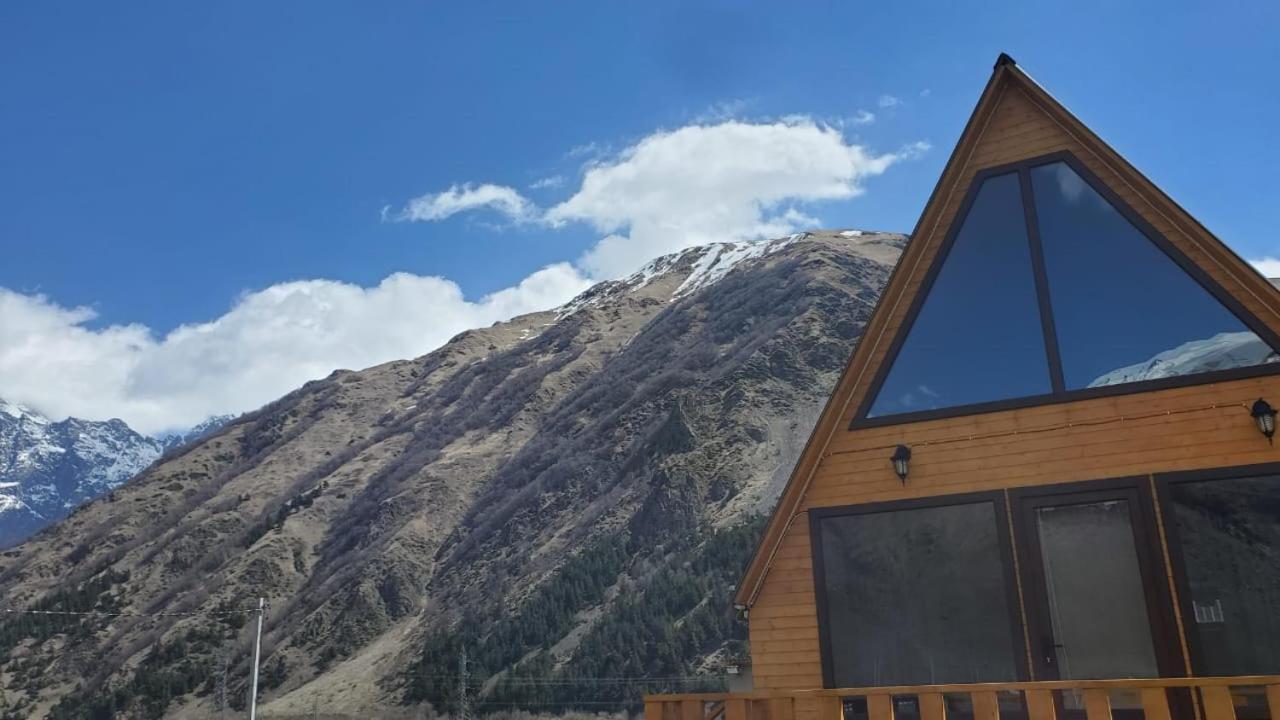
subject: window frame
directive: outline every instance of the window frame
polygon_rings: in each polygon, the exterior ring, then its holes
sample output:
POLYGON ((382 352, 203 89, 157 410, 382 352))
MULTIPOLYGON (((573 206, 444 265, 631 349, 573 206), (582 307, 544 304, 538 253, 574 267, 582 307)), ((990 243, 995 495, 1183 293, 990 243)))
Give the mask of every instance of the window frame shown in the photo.
POLYGON ((1204 665, 1204 657, 1199 634, 1193 631, 1192 624, 1196 621, 1189 578, 1187 574, 1180 533, 1175 520, 1172 493, 1172 486, 1177 484, 1212 481, 1244 480, 1271 475, 1280 475, 1280 462, 1267 463, 1159 473, 1153 475, 1156 492, 1156 499, 1167 549, 1169 570, 1177 593, 1177 606, 1182 619, 1182 635, 1185 640, 1192 674, 1199 676, 1204 665))
POLYGON ((1069 151, 1061 151, 981 170, 976 173, 937 253, 849 425, 850 430, 888 426, 928 420, 979 414, 1103 397, 1117 396, 1238 379, 1280 374, 1280 362, 1090 388, 1067 390, 1065 385, 1030 174, 1032 169, 1062 161, 1115 208, 1117 212, 1185 272, 1247 328, 1275 350, 1280 350, 1280 337, 1256 318, 1203 270, 1182 253, 1069 151), (1052 391, 1045 394, 874 417, 868 416, 942 268, 971 209, 981 185, 990 177, 1018 173, 1046 354, 1048 358, 1052 391))
POLYGON ((821 665, 824 688, 835 688, 831 641, 829 637, 830 619, 826 593, 824 553, 821 538, 821 521, 825 519, 911 510, 976 504, 990 501, 993 507, 1001 566, 1005 584, 1008 618, 1016 681, 1030 680, 1021 600, 1019 595, 1012 538, 1005 492, 1001 490, 988 491, 809 509, 808 515, 821 665))

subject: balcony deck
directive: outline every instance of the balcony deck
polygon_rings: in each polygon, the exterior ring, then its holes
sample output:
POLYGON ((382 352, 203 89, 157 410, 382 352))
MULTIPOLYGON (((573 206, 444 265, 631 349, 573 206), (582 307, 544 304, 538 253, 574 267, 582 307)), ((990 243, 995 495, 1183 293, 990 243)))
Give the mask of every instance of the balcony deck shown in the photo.
POLYGON ((868 720, 894 720, 896 703, 914 698, 920 720, 948 720, 947 702, 961 702, 972 708, 972 720, 1001 720, 1001 714, 1036 720, 1055 720, 1063 707, 1079 707, 1087 720, 1113 720, 1113 707, 1131 706, 1135 717, 1139 711, 1145 720, 1172 720, 1168 689, 1190 688, 1196 698, 1192 711, 1196 720, 1237 720, 1237 699, 1245 688, 1265 698, 1266 714, 1271 720, 1280 720, 1280 676, 1276 675, 1255 676, 1023 682, 777 691, 773 690, 732 693, 650 695, 645 697, 645 720, 845 720, 844 700, 865 697, 868 720), (1001 697, 1021 699, 1023 711, 1014 713, 1001 709, 1001 697))

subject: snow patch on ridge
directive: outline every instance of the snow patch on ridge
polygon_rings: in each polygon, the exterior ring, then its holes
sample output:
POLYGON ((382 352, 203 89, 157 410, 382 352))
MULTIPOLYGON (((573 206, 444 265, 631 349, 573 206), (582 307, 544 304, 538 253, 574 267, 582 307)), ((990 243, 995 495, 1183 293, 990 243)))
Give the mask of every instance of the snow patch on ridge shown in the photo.
POLYGON ((798 233, 778 239, 734 242, 719 242, 690 248, 654 259, 636 272, 622 279, 598 283, 558 309, 556 317, 557 322, 585 308, 596 305, 610 298, 640 289, 661 278, 690 265, 689 273, 668 299, 675 300, 716 283, 742 262, 774 253, 807 236, 811 233, 798 233))
POLYGON ((1254 333, 1249 331, 1218 333, 1210 338, 1191 341, 1157 354, 1148 360, 1113 370, 1100 376, 1090 383, 1089 387, 1100 387, 1139 381, 1171 377, 1279 362, 1280 356, 1254 333))

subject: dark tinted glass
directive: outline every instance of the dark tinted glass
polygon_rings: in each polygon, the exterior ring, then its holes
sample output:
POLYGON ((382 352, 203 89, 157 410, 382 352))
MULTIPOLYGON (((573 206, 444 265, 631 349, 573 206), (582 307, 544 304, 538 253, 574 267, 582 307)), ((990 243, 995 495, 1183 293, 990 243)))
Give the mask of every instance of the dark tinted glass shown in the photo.
POLYGON ((935 280, 867 416, 875 417, 1043 394, 1052 391, 1017 174, 988 178, 981 187, 935 280))
POLYGON ((997 536, 997 515, 991 502, 822 518, 820 522, 823 579, 827 617, 826 632, 832 660, 833 678, 837 687, 1015 680, 1015 658, 1001 547, 997 536))
POLYGON ((1280 674, 1280 475, 1258 478, 1179 483, 1171 487, 1174 520, 1193 607, 1193 617, 1186 618, 1187 632, 1197 638, 1197 675, 1221 675, 1280 674))
POLYGON ((1065 163, 1057 162, 1031 170, 1035 201, 1066 388, 1079 389, 1256 365, 1277 360, 1276 353, 1164 253, 1065 163))

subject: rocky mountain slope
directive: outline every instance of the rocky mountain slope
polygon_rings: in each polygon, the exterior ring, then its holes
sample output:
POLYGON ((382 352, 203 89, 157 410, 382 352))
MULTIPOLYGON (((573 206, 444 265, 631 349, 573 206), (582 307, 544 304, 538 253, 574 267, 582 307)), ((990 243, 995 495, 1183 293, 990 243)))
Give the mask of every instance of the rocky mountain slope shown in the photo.
POLYGON ((55 423, 32 409, 0 400, 0 548, 15 544, 49 524, 63 518, 76 507, 117 487, 159 458, 163 453, 199 438, 228 421, 229 417, 212 418, 187 432, 157 438, 140 435, 120 420, 88 421, 72 417, 55 423))
POLYGON ((801 235, 765 243, 708 245, 659 259, 628 279, 599 284, 562 308, 463 333, 432 354, 318 380, 164 458, 130 482, 0 557, 0 587, 7 607, 119 613, 108 616, 10 616, 0 622, 0 713, 14 717, 205 717, 222 706, 243 707, 252 624, 244 611, 259 595, 268 598, 262 662, 265 713, 290 714, 449 711, 457 699, 459 654, 467 651, 477 710, 617 707, 650 687, 695 687, 721 661, 739 651, 743 630, 726 603, 759 529, 906 241, 899 235, 847 231, 801 235))

